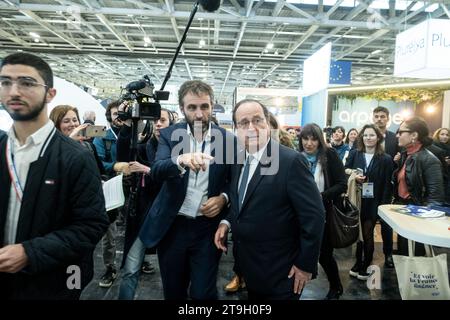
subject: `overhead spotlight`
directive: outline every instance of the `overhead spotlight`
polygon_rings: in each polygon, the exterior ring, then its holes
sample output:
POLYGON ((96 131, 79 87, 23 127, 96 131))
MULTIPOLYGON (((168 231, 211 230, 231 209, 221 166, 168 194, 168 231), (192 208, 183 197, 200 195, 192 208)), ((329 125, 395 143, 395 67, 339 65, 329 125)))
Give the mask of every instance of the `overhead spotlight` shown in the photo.
POLYGON ((272 43, 268 43, 266 47, 268 49, 272 49, 274 46, 274 44, 272 43))
POLYGON ((380 49, 376 49, 378 50, 373 50, 375 51, 371 52, 371 55, 374 55, 379 53, 382 51, 380 49))
POLYGON ((436 106, 431 104, 427 106, 426 111, 426 112, 430 114, 435 112, 436 110, 436 106))
POLYGON ((268 49, 264 49, 264 53, 268 53, 268 49))
POLYGON ((34 40, 35 43, 38 43, 39 41, 38 37, 37 39, 36 37, 34 40))
POLYGON ((95 40, 95 37, 91 35, 89 35, 89 38, 93 40, 95 40))
POLYGON ((34 32, 29 32, 29 35, 34 38, 40 38, 40 35, 34 32))
POLYGON ((279 55, 279 53, 277 49, 274 53, 275 55, 279 55))
POLYGON ((202 38, 199 42, 199 46, 200 48, 206 45, 205 39, 204 41, 202 38))
POLYGON ((146 36, 144 38, 144 42, 147 43, 151 43, 151 41, 150 37, 146 36))
POLYGON ((405 109, 401 111, 401 115, 403 119, 404 120, 405 120, 411 117, 412 115, 412 114, 411 110, 407 109, 405 109))

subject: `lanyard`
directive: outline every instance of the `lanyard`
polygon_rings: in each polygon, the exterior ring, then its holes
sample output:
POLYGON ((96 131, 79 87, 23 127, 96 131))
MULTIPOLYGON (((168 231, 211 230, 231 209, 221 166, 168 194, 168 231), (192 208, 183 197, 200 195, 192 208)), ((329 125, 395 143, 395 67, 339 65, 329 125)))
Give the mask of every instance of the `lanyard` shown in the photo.
POLYGON ((6 158, 10 177, 14 187, 16 194, 17 198, 21 203, 23 196, 23 189, 20 183, 20 182, 15 165, 11 142, 9 138, 7 141, 6 152, 6 158))
POLYGON ((111 126, 111 131, 116 141, 118 138, 116 133, 115 133, 113 128, 111 126))
POLYGON ((367 178, 367 182, 369 182, 369 178, 368 175, 369 173, 372 169, 374 161, 375 155, 372 156, 374 157, 372 157, 370 162, 369 165, 367 165, 366 158, 364 155, 365 167, 365 175, 367 178))
MULTIPOLYGON (((6 148, 6 157, 8 168, 9 174, 15 190, 17 198, 22 203, 24 189, 21 185, 20 181, 15 164, 14 159, 13 151, 12 149, 14 145, 8 137, 6 148)), ((49 135, 48 135, 41 148, 39 155, 41 157, 47 146, 50 140, 53 136, 56 131, 56 128, 53 128, 49 135)))

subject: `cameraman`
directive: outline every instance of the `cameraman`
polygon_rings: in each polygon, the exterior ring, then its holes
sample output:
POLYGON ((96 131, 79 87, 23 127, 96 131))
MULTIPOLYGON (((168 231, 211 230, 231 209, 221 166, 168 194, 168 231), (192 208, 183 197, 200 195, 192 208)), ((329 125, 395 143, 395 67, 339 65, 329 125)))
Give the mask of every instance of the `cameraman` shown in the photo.
MULTIPOLYGON (((105 137, 98 137, 94 139, 94 144, 105 169, 106 175, 106 179, 114 177, 117 173, 122 173, 127 176, 130 173, 128 163, 126 162, 116 162, 116 148, 117 136, 123 123, 118 117, 118 107, 121 103, 118 101, 114 101, 107 106, 105 114, 111 128, 107 130, 105 137)), ((107 288, 111 286, 117 276, 117 272, 115 264, 116 250, 116 240, 117 230, 116 221, 115 221, 120 209, 115 209, 107 212, 110 218, 110 225, 107 232, 102 240, 103 260, 106 270, 99 283, 99 286, 107 288)))
MULTIPOLYGON (((119 299, 133 300, 141 269, 150 274, 153 268, 149 263, 143 266, 144 257, 147 249, 137 236, 144 221, 149 208, 158 194, 161 187, 162 183, 153 180, 150 175, 151 166, 155 158, 157 148, 160 134, 160 130, 173 124, 174 119, 169 110, 162 108, 160 119, 156 120, 153 127, 153 132, 150 139, 145 143, 138 143, 136 152, 137 154, 136 161, 132 161, 130 142, 132 135, 131 119, 124 121, 124 125, 119 134, 117 144, 117 159, 121 161, 129 161, 130 172, 135 173, 136 192, 134 203, 130 201, 128 205, 128 210, 124 246, 124 251, 122 265, 122 278, 119 293, 119 299)), ((119 105, 119 112, 128 113, 128 107, 126 103, 119 105)), ((153 250, 148 253, 156 253, 153 250)))

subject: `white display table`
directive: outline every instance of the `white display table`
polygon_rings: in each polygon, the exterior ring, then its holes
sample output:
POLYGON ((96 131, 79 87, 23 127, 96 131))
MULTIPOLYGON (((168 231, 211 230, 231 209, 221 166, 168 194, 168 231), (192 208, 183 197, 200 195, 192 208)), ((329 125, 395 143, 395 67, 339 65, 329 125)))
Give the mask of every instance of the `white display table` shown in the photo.
POLYGON ((397 212, 391 209, 400 207, 403 205, 382 205, 378 207, 378 214, 383 220, 393 228, 393 230, 405 238, 413 241, 436 246, 450 248, 450 217, 432 218, 420 218, 397 212))

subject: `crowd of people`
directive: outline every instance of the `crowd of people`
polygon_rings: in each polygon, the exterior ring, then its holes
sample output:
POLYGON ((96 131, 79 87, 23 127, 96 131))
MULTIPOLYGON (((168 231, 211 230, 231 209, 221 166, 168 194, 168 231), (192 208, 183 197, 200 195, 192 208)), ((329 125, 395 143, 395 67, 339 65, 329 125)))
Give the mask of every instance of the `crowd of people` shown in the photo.
MULTIPOLYGON (((234 133, 212 122, 213 90, 206 82, 195 80, 185 82, 178 90, 179 108, 185 120, 178 122, 178 115, 163 107, 160 117, 138 137, 137 148, 131 148, 132 120, 120 117, 129 107, 127 101, 114 101, 106 107, 106 116, 110 126, 105 135, 93 138, 84 135, 86 127, 95 123, 95 113, 85 113, 82 125, 76 106, 58 105, 48 115, 47 106, 57 93, 53 86, 53 74, 48 64, 37 56, 21 52, 5 57, 0 66, 0 99, 14 122, 8 133, 0 132, 0 167, 2 191, 0 197, 0 299, 77 299, 93 276, 93 250, 101 240, 104 270, 98 286, 110 287, 120 273, 119 299, 134 299, 140 272, 153 273, 155 268, 146 260, 146 254, 157 254, 164 295, 167 300, 213 300, 218 298, 217 275, 222 252, 228 252, 229 232, 233 238, 234 276, 224 289, 233 292, 246 288, 250 300, 298 300, 306 284, 317 276, 320 263, 330 284, 326 299, 338 299, 344 292, 327 225, 332 203, 348 192, 360 211, 360 237, 356 244, 355 264, 348 273, 357 279, 367 280, 374 253, 374 228, 380 220, 386 268, 393 268, 393 231, 377 214, 378 205, 391 203, 424 205, 449 203, 450 130, 439 128, 431 138, 427 123, 419 117, 407 118, 395 133, 388 131, 389 111, 381 106, 373 110, 373 123, 347 132, 341 125, 331 129, 331 135, 314 123, 304 125, 300 131, 281 128, 276 118, 261 101, 246 99, 235 104, 232 114, 234 133), (101 183, 121 173, 127 201, 123 207, 106 211, 101 183), (119 273, 116 261, 118 220, 125 224, 124 254, 119 273), (77 270, 82 277, 69 285, 69 270, 77 270)), ((398 236, 397 252, 405 255, 405 239, 398 236)), ((424 254, 419 244, 416 254, 424 254)))

